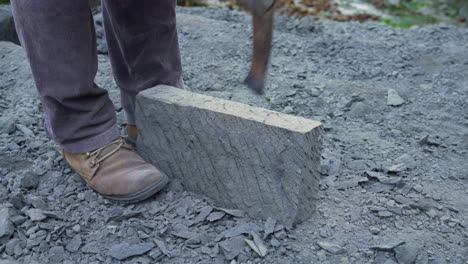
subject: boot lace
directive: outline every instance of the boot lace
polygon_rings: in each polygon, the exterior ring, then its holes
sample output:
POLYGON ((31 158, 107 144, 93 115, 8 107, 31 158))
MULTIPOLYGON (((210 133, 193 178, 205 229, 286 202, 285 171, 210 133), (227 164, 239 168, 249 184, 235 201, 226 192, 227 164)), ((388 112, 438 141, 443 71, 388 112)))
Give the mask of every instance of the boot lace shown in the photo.
POLYGON ((93 168, 100 163, 111 156, 115 153, 123 146, 124 142, 123 138, 118 138, 108 144, 93 151, 85 153, 87 159, 88 158, 94 157, 91 161, 91 168, 93 168), (103 150, 110 146, 114 146, 116 147, 101 157, 100 156, 103 150))

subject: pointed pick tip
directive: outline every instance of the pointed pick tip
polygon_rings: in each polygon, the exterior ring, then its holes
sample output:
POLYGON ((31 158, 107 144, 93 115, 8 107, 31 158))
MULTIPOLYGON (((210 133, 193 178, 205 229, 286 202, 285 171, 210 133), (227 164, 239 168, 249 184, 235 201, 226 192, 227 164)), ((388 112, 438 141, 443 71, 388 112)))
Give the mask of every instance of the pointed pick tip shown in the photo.
POLYGON ((244 84, 252 90, 255 94, 259 95, 263 95, 264 93, 264 78, 257 78, 255 77, 251 74, 249 74, 244 81, 244 84))

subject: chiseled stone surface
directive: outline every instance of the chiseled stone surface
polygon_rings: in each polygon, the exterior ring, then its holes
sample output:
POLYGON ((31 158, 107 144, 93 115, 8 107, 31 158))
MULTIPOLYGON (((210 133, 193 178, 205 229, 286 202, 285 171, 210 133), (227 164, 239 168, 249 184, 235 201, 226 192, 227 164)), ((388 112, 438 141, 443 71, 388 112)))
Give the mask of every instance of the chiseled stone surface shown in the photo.
POLYGON ((318 192, 320 159, 322 144, 322 127, 319 122, 280 113, 239 103, 211 97, 167 86, 158 86, 140 93, 137 99, 137 125, 139 129, 138 151, 147 159, 173 178, 178 178, 188 190, 206 195, 222 206, 242 209, 251 216, 265 219, 273 217, 288 225, 307 219, 315 210, 318 192))

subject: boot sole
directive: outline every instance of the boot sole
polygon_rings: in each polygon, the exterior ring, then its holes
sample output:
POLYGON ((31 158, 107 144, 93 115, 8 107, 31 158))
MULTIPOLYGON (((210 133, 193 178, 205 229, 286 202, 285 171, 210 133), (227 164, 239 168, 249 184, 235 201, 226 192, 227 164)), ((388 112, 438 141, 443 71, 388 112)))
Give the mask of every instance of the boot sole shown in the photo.
POLYGON ((165 174, 161 173, 162 175, 162 179, 150 186, 140 191, 131 194, 123 195, 107 195, 101 194, 103 197, 109 200, 122 203, 134 203, 142 201, 152 196, 163 189, 168 183, 169 179, 165 174))

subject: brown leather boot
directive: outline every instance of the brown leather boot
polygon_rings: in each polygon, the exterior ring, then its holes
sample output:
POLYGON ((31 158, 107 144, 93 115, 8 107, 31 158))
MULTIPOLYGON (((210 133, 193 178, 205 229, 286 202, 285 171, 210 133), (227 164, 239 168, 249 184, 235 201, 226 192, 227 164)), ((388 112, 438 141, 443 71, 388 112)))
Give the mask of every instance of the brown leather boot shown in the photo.
POLYGON ((127 134, 130 138, 132 142, 136 142, 138 133, 137 132, 137 126, 135 125, 127 125, 127 134))
POLYGON ((64 157, 73 169, 84 179, 88 186, 110 200, 122 202, 137 202, 146 199, 162 189, 168 182, 168 177, 152 165, 146 162, 136 153, 132 150, 132 146, 126 143, 122 137, 118 137, 117 139, 102 147, 91 152, 76 154, 70 153, 62 150, 64 157))

